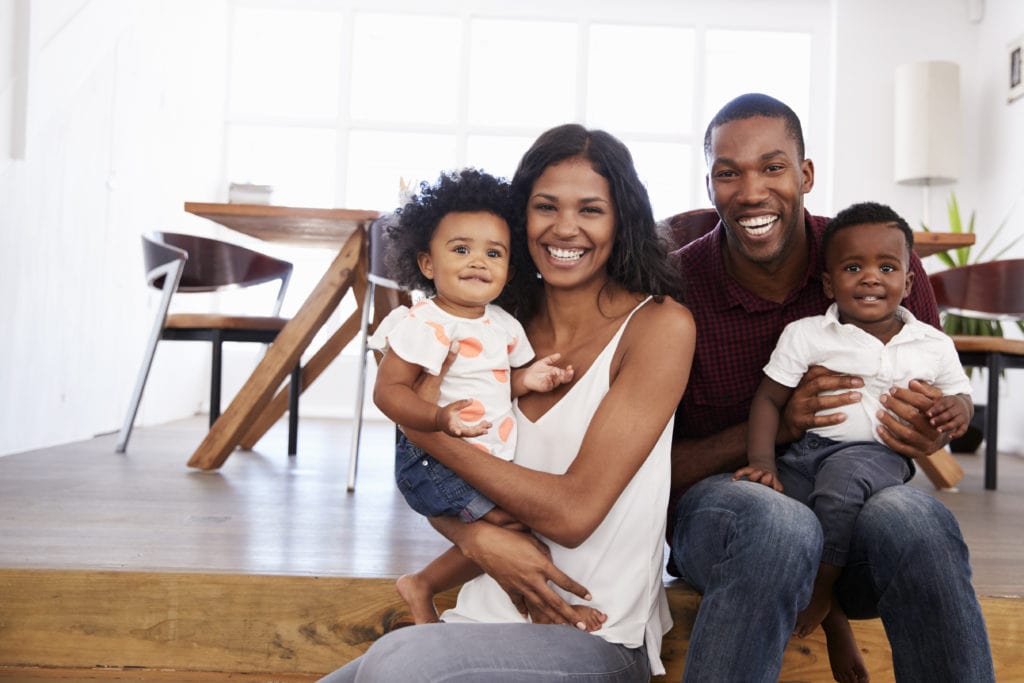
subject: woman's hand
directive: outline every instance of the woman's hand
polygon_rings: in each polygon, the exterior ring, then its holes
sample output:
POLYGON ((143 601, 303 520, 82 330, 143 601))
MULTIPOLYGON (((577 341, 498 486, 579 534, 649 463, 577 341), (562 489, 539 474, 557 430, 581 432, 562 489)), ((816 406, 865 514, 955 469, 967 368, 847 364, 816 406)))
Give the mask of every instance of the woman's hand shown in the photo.
POLYGON ((948 444, 950 437, 937 429, 931 424, 927 413, 936 399, 942 396, 942 391, 921 380, 912 380, 907 388, 891 388, 888 394, 883 394, 880 399, 885 409, 878 412, 878 417, 882 423, 877 431, 884 444, 899 454, 912 458, 925 457, 934 453, 948 444))
POLYGON ((549 581, 557 586, 586 600, 591 600, 589 591, 554 565, 547 547, 532 534, 511 530, 483 522, 472 523, 474 533, 463 538, 459 544, 465 554, 497 582, 508 595, 520 613, 534 615, 539 622, 577 625, 579 619, 570 605, 549 585, 549 581))
POLYGON ((861 399, 860 393, 854 390, 863 387, 863 380, 858 377, 834 372, 822 366, 812 366, 804 375, 785 407, 778 432, 777 443, 789 443, 797 441, 811 428, 819 428, 840 423, 847 417, 841 412, 819 415, 820 411, 832 409, 855 403, 861 399), (823 392, 839 391, 843 389, 853 390, 842 394, 823 394, 823 392))

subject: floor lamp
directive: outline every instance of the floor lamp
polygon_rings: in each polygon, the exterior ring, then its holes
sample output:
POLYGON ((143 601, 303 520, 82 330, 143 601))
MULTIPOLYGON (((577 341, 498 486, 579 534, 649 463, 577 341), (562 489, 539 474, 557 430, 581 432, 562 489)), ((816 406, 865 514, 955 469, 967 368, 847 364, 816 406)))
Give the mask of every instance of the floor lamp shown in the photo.
POLYGON ((930 186, 954 183, 959 175, 961 126, 959 68, 956 63, 944 61, 929 61, 906 64, 897 67, 895 75, 894 178, 897 183, 922 187, 922 223, 929 224, 930 186))

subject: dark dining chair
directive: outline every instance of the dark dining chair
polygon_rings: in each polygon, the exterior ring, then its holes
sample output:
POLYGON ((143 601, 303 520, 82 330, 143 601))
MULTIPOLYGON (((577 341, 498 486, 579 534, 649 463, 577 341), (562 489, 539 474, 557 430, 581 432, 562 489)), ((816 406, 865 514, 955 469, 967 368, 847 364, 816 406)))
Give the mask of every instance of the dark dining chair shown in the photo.
MULTIPOLYGON (((155 232, 141 237, 147 284, 161 291, 161 298, 116 448, 119 453, 125 453, 159 340, 208 341, 212 348, 209 425, 213 425, 220 413, 222 343, 227 342, 245 342, 272 343, 289 319, 279 317, 293 264, 232 243, 193 235, 167 232, 155 232), (172 299, 177 294, 218 292, 223 290, 249 287, 278 280, 281 282, 271 316, 227 315, 216 313, 168 313, 172 299)), ((296 452, 300 366, 291 373, 289 400, 289 426, 288 451, 291 456, 296 452)))
MULTIPOLYGON (((1009 259, 969 265, 933 273, 929 277, 940 310, 966 317, 1013 322, 1024 320, 1024 259, 1009 259)), ((999 386, 1003 370, 1024 368, 1024 340, 1009 339, 999 336, 953 335, 952 337, 963 366, 984 368, 987 372, 987 400, 984 425, 985 457, 984 487, 990 490, 996 489, 997 477, 999 386)))
POLYGON ((387 235, 386 230, 392 216, 385 215, 372 222, 368 231, 368 247, 369 253, 367 279, 368 283, 362 307, 359 341, 360 348, 358 361, 356 387, 348 474, 347 491, 354 492, 360 446, 367 368, 368 340, 379 322, 392 310, 400 305, 409 305, 411 301, 410 293, 394 281, 385 261, 387 235))
POLYGON ((715 208, 702 208, 687 211, 673 215, 659 223, 659 232, 668 242, 670 250, 678 249, 692 241, 701 237, 712 230, 719 223, 719 216, 715 208))

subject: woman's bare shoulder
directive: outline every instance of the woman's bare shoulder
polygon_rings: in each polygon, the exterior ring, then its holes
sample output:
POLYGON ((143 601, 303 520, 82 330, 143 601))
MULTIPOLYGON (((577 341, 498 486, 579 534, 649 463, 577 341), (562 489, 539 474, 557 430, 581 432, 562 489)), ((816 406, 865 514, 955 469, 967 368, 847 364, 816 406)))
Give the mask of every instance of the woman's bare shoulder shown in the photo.
POLYGON ((664 297, 659 301, 653 298, 644 305, 634 316, 634 321, 638 330, 645 334, 656 331, 661 334, 671 337, 674 332, 681 334, 692 333, 694 326, 693 316, 688 308, 669 297, 664 297))

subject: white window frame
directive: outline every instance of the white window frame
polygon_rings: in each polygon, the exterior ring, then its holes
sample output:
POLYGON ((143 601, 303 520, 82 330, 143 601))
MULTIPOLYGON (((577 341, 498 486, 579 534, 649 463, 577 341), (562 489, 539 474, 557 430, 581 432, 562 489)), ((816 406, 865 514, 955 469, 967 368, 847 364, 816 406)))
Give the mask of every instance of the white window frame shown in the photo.
MULTIPOLYGON (((335 206, 349 206, 345 193, 347 183, 348 133, 359 130, 447 133, 456 137, 457 166, 474 163, 466 157, 467 139, 474 134, 534 138, 540 131, 526 127, 473 125, 468 122, 467 66, 463 64, 456 120, 449 124, 422 125, 351 118, 346 103, 351 81, 354 18, 357 12, 423 14, 456 17, 467 25, 473 19, 483 18, 571 22, 577 24, 579 57, 575 121, 586 123, 586 110, 588 28, 593 23, 682 27, 695 30, 694 89, 691 130, 677 135, 609 130, 625 142, 662 142, 689 145, 695 153, 681 163, 689 164, 694 186, 681 192, 680 200, 672 212, 709 205, 704 186, 705 167, 702 150, 706 117, 704 111, 704 38, 708 30, 720 29, 804 32, 812 36, 809 111, 803 123, 808 157, 815 161, 818 185, 816 205, 829 206, 831 201, 830 177, 832 104, 835 96, 832 75, 832 8, 828 0, 776 0, 768 4, 754 0, 724 0, 714 3, 683 2, 679 0, 607 0, 600 2, 581 0, 523 0, 512 3, 493 0, 447 0, 426 2, 410 0, 231 0, 230 10, 241 7, 305 10, 336 10, 342 13, 341 77, 339 110, 335 121, 296 121, 270 117, 225 115, 225 130, 233 124, 334 126, 337 134, 335 206)), ((392 207, 349 207, 387 209, 392 207)), ((462 32, 468 42, 469 30, 462 32)))

